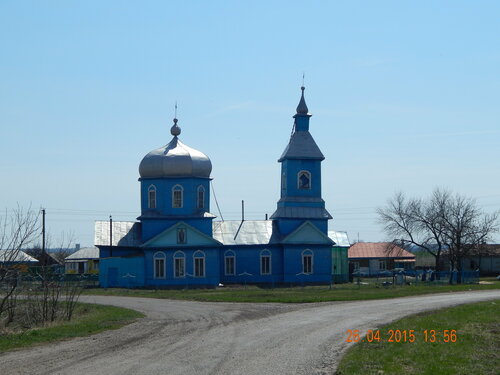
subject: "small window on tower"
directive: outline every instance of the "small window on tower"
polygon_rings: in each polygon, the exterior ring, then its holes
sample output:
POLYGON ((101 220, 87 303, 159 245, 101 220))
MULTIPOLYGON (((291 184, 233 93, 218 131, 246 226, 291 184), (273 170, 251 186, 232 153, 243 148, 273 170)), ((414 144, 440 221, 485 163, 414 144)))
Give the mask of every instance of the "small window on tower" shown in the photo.
POLYGON ((153 209, 157 208, 156 207, 156 187, 153 185, 151 185, 148 189, 148 208, 153 209))
POLYGON ((298 175, 298 188, 301 189, 305 190, 306 189, 311 189, 311 176, 310 172, 306 171, 300 171, 298 175))
POLYGON ((172 189, 172 207, 175 208, 182 208, 183 206, 183 190, 182 186, 178 185, 175 185, 172 189))
POLYGON ((205 190, 203 186, 199 186, 197 192, 197 208, 199 209, 203 209, 205 205, 204 203, 205 199, 205 190))

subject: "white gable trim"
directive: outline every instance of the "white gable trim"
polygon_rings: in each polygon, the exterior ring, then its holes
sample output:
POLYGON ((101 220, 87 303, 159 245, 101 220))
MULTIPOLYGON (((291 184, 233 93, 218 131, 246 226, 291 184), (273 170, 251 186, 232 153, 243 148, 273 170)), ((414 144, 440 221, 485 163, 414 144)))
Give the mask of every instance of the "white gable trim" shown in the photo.
POLYGON ((206 246, 219 246, 223 244, 188 224, 182 221, 173 225, 146 242, 140 247, 173 247, 171 246, 178 247, 200 246, 200 244, 190 242, 190 237, 189 233, 187 235, 187 239, 186 243, 176 243, 178 242, 161 244, 155 243, 172 232, 175 232, 175 237, 177 237, 177 229, 181 227, 185 228, 186 232, 190 232, 194 233, 202 238, 207 242, 206 246))
POLYGON ((294 231, 284 238, 280 243, 287 244, 319 244, 332 245, 335 243, 329 237, 322 232, 313 224, 308 220, 301 225, 294 231), (309 227, 312 231, 316 233, 317 237, 312 239, 308 241, 300 240, 294 240, 294 238, 302 232, 308 229, 309 227))

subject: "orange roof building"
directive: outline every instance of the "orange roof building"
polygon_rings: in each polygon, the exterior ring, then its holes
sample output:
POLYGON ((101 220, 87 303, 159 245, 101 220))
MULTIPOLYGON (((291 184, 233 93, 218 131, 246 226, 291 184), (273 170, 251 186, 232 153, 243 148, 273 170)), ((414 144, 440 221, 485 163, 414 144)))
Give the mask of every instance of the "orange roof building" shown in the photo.
POLYGON ((404 249, 389 242, 358 242, 350 247, 348 251, 348 261, 354 265, 354 271, 359 270, 362 274, 374 275, 397 268, 412 269, 415 263, 415 255, 404 249))

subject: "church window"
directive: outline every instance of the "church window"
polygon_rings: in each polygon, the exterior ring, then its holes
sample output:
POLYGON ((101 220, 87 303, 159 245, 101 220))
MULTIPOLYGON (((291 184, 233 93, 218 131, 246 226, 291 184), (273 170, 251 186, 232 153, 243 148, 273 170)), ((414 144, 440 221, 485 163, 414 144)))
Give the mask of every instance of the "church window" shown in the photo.
POLYGON ((205 254, 201 251, 196 251, 193 256, 194 262, 194 276, 197 277, 205 277, 205 254))
POLYGON ((384 260, 380 260, 379 263, 379 270, 381 271, 385 271, 387 267, 386 266, 386 261, 384 260))
POLYGON ((156 188, 154 185, 150 185, 148 189, 148 208, 153 209, 157 208, 156 207, 156 188))
POLYGON ((260 255, 260 271, 261 275, 267 275, 271 274, 271 254, 269 250, 263 250, 260 255))
POLYGON ((154 278, 157 279, 164 279, 165 277, 165 265, 166 261, 165 258, 165 254, 162 252, 158 252, 154 254, 154 278))
POLYGON ((311 250, 307 249, 302 252, 302 265, 303 267, 302 272, 305 274, 312 274, 313 272, 313 253, 311 250))
POLYGON ((180 244, 186 244, 187 242, 187 237, 186 228, 180 227, 182 228, 177 228, 177 243, 180 244))
POLYGON ((175 208, 182 208, 183 206, 183 189, 181 185, 175 185, 172 189, 172 207, 175 208))
POLYGON ((286 190, 286 174, 284 173, 282 173, 281 180, 281 184, 282 190, 286 190))
POLYGON ((205 190, 203 186, 199 186, 197 190, 197 208, 199 209, 203 209, 205 206, 205 190))
POLYGON ((177 251, 174 255, 174 277, 178 278, 185 277, 185 256, 183 252, 181 251, 177 251))
POLYGON ((225 275, 232 276, 230 275, 235 275, 235 255, 233 251, 229 250, 225 252, 224 261, 225 271, 225 275))
POLYGON ((311 189, 311 176, 310 172, 306 171, 300 171, 298 174, 298 188, 302 190, 306 190, 311 189))

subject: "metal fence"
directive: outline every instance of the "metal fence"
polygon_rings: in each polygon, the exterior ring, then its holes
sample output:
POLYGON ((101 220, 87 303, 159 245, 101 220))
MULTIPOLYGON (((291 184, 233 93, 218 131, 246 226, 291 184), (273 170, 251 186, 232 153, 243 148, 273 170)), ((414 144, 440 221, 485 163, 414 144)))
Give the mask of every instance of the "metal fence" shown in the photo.
POLYGON ((19 273, 16 278, 17 286, 26 286, 35 287, 44 283, 62 284, 71 283, 79 283, 84 288, 91 288, 99 286, 99 275, 95 274, 62 274, 50 272, 44 272, 40 269, 34 272, 19 273))
POLYGON ((383 284, 396 285, 421 284, 425 285, 454 284, 475 284, 479 283, 479 270, 473 271, 442 271, 420 270, 407 270, 403 271, 385 271, 369 274, 354 271, 350 279, 354 283, 366 282, 368 281, 372 283, 375 282, 383 284))

